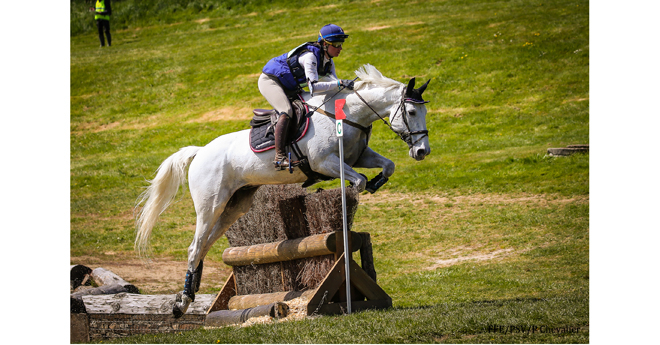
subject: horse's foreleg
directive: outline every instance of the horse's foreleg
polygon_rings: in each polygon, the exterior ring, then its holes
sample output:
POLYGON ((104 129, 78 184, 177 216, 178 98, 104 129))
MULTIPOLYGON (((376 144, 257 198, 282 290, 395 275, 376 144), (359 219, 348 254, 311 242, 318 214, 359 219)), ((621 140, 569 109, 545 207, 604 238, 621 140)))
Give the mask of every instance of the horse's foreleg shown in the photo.
MULTIPOLYGON (((340 170, 340 160, 338 156, 330 155, 320 163, 318 167, 313 167, 314 170, 322 174, 332 177, 340 178, 341 173, 340 170)), ((355 171, 347 164, 343 163, 344 165, 344 170, 345 178, 358 188, 358 192, 362 192, 365 188, 367 181, 366 177, 360 174, 355 171)))
MULTIPOLYGON (((249 210, 258 187, 239 188, 222 209, 222 213, 218 217, 214 217, 213 229, 208 233, 203 229, 208 229, 210 226, 207 221, 208 215, 198 210, 198 227, 193 242, 189 248, 189 265, 184 286, 183 292, 178 295, 175 305, 173 307, 173 314, 177 318, 183 315, 189 307, 189 304, 195 300, 195 294, 199 289, 201 279, 203 264, 203 259, 207 254, 212 246, 226 231, 234 222, 249 210)), ((216 212, 221 209, 217 207, 216 212)))
POLYGON ((354 166, 361 168, 382 168, 382 172, 372 179, 373 180, 368 181, 365 188, 368 192, 373 193, 388 181, 389 177, 393 175, 395 168, 395 164, 390 160, 377 153, 370 148, 367 148, 360 157, 354 166))

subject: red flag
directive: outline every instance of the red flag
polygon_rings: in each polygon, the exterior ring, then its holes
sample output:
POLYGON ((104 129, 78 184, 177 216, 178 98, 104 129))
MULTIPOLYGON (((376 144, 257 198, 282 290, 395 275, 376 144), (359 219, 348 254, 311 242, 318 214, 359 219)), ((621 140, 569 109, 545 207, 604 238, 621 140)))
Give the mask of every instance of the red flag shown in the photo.
POLYGON ((337 99, 339 100, 335 100, 335 113, 336 111, 335 117, 337 120, 341 120, 346 119, 346 116, 343 110, 344 104, 345 106, 346 100, 344 99, 337 99))

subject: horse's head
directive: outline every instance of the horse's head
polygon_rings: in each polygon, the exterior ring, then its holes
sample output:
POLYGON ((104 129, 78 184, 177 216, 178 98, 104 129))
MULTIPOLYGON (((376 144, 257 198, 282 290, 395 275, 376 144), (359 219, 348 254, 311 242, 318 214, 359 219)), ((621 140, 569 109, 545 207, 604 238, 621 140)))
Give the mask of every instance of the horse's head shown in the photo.
POLYGON ((427 110, 424 104, 429 102, 423 100, 422 95, 428 85, 430 80, 417 89, 414 88, 415 84, 415 78, 412 78, 403 92, 399 107, 392 107, 392 111, 389 116, 393 130, 409 145, 409 155, 416 160, 422 160, 431 152, 426 124, 426 118, 427 110))

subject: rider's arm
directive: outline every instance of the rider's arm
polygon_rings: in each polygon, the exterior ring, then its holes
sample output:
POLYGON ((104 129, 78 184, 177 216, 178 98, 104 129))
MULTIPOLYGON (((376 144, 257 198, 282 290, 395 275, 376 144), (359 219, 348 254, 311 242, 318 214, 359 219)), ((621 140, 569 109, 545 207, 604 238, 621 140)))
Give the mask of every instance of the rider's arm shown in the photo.
POLYGON ((312 95, 316 93, 332 90, 338 89, 340 85, 339 81, 336 77, 334 66, 334 63, 331 68, 331 75, 338 80, 327 82, 319 82, 318 80, 317 63, 316 58, 313 53, 310 52, 303 54, 299 57, 299 62, 304 68, 305 72, 308 82, 308 86, 312 95))

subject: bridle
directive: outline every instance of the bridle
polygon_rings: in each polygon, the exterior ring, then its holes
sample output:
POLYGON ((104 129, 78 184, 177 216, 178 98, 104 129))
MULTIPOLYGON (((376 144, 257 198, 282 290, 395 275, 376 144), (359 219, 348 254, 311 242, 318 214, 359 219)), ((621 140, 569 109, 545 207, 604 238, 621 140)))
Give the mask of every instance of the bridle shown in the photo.
MULTIPOLYGON (((352 90, 364 104, 375 114, 396 134, 408 145, 410 149, 416 144, 424 138, 428 136, 428 130, 411 131, 408 121, 407 113, 405 111, 401 111, 403 122, 406 127, 406 131, 401 133, 397 132, 378 112, 374 110, 366 100, 359 94, 357 90, 352 90), (419 134, 423 135, 418 138, 418 139, 413 142, 413 136, 419 134)), ((406 87, 402 91, 398 108, 390 120, 391 123, 402 108, 405 110, 405 103, 420 103, 410 98, 406 98, 406 87)), ((321 107, 345 88, 343 85, 339 90, 320 105, 318 106, 310 106, 313 112, 318 112, 329 117, 334 118, 334 114, 329 113, 321 109, 321 107)), ((371 131, 371 125, 368 127, 364 127, 348 120, 344 120, 347 124, 360 129, 369 136, 371 131)))
MULTIPOLYGON (((428 130, 411 131, 408 121, 407 113, 405 111, 401 111, 402 120, 406 127, 406 131, 401 133, 397 132, 378 112, 374 110, 364 98, 355 90, 354 91, 355 93, 362 102, 375 114, 395 133, 411 148, 425 137, 429 136, 428 135, 428 130), (419 134, 423 135, 413 142, 412 140, 414 135, 418 135, 419 134)), ((401 100, 396 111, 390 120, 392 122, 401 109, 405 110, 405 103, 417 103, 414 100, 406 98, 405 95, 406 89, 404 88, 401 96, 401 100)))

